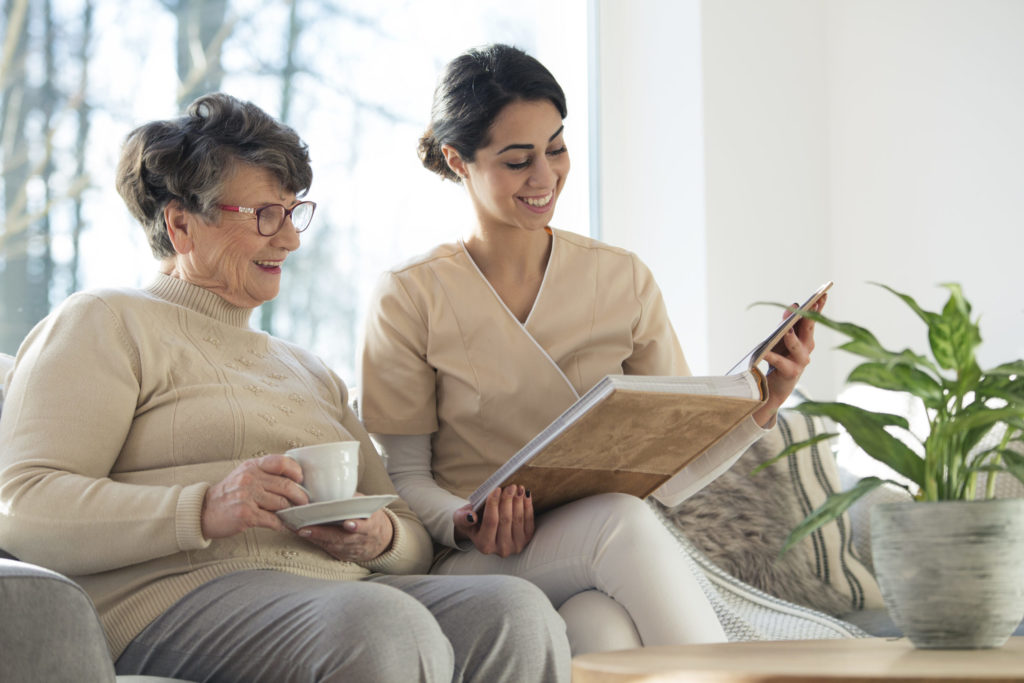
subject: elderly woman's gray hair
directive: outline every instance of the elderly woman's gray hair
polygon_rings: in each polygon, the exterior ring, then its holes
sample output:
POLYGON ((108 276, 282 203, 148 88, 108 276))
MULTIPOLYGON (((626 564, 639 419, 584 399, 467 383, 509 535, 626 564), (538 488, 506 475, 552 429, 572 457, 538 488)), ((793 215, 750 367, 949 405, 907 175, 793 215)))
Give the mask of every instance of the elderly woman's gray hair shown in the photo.
POLYGON ((184 209, 200 215, 212 223, 216 219, 222 187, 237 163, 246 163, 266 169, 280 181, 284 189, 301 196, 310 188, 312 177, 308 148, 293 129, 279 122, 255 105, 222 93, 214 93, 195 99, 183 117, 149 123, 133 130, 126 139, 117 169, 116 186, 131 213, 144 227, 153 253, 159 259, 175 256, 175 252, 166 231, 162 210, 173 200, 179 201, 184 209))

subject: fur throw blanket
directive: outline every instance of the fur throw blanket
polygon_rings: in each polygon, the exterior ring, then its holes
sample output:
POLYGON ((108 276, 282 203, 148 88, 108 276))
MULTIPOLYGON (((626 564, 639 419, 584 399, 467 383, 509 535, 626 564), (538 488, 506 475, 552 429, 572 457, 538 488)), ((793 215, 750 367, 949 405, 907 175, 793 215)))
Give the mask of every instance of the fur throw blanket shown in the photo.
MULTIPOLYGON (((800 479, 811 469, 816 469, 814 477, 820 484, 824 468, 827 481, 834 472, 834 481, 824 482, 826 486, 838 487, 838 472, 833 455, 823 443, 816 454, 803 451, 752 475, 752 470, 778 454, 787 442, 793 421, 804 420, 802 415, 780 418, 779 426, 750 447, 734 466, 702 490, 678 506, 662 509, 663 513, 720 568, 748 584, 778 598, 837 616, 866 605, 846 591, 843 582, 836 583, 823 563, 822 544, 829 542, 826 533, 806 538, 784 555, 779 554, 785 539, 809 509, 805 490, 807 482, 800 479)), ((873 583, 869 573, 861 567, 863 573, 873 583)), ((833 574, 842 568, 832 567, 833 574)), ((846 558, 850 562, 859 562, 854 558, 846 558)))

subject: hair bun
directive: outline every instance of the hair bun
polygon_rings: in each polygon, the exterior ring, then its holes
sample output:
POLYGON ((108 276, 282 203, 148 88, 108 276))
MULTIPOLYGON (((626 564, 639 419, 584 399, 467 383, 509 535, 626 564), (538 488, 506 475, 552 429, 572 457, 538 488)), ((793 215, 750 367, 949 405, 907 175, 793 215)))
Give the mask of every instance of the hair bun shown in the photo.
POLYGON ((442 177, 459 183, 462 179, 449 167, 441 149, 441 145, 433 134, 432 130, 428 130, 420 139, 418 145, 418 155, 424 167, 442 177))

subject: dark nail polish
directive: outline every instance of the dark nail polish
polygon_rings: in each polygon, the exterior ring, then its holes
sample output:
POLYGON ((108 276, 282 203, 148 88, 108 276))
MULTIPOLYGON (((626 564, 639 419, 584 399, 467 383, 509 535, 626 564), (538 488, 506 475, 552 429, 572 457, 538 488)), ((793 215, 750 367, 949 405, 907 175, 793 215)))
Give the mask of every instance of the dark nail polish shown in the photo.
POLYGON ((472 524, 476 523, 475 522, 474 514, 471 513, 467 514, 466 519, 468 523, 472 524))
POLYGON ((531 496, 531 492, 528 488, 525 493, 526 498, 530 498, 531 496))

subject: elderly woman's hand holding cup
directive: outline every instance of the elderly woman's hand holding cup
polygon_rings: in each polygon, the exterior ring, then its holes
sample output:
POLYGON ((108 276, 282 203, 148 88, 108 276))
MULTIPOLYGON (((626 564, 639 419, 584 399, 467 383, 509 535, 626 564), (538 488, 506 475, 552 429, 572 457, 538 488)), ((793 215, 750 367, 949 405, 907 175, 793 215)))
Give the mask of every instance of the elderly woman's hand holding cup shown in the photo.
POLYGON ((282 531, 288 530, 275 513, 279 510, 309 502, 308 496, 298 482, 302 480, 302 468, 293 460, 278 453, 244 461, 224 479, 209 488, 204 498, 201 519, 203 537, 208 539, 225 538, 253 527, 265 527, 282 531))
MULTIPOLYGON (((360 494, 356 492, 359 470, 359 441, 348 441, 320 444, 292 449, 282 455, 274 454, 246 461, 233 470, 225 479, 210 487, 204 501, 202 517, 203 535, 208 538, 228 537, 251 527, 261 526, 284 531, 288 529, 275 513, 290 506, 346 500, 360 494)), ((317 545, 337 559, 345 561, 367 561, 379 556, 390 546, 394 532, 390 518, 380 509, 367 518, 345 520, 339 525, 320 525, 306 527, 298 531, 299 535, 317 545)))
MULTIPOLYGON (((301 466, 303 489, 309 494, 310 503, 323 503, 349 499, 360 494, 356 492, 359 461, 359 441, 347 441, 313 445, 289 450, 285 454, 301 466)), ((348 519, 337 525, 317 525, 305 527, 298 531, 299 535, 314 543, 337 559, 345 561, 366 561, 376 558, 390 546, 394 532, 390 518, 380 509, 365 519, 348 519)))

